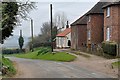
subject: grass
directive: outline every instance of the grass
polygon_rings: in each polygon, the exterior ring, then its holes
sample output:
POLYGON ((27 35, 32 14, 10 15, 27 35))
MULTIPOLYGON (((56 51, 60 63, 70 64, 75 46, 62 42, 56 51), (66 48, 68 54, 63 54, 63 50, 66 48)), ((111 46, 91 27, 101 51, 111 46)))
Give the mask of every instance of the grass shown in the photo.
POLYGON ((116 67, 120 68, 120 61, 112 63, 113 68, 114 67, 116 67))
POLYGON ((2 64, 5 66, 9 67, 7 71, 7 73, 8 74, 4 75, 10 77, 16 74, 16 70, 13 65, 13 62, 11 61, 7 58, 2 58, 2 64))
POLYGON ((68 54, 65 52, 55 52, 54 54, 50 52, 48 52, 45 54, 41 54, 37 55, 39 54, 37 53, 41 51, 39 50, 43 48, 41 48, 34 49, 34 52, 23 53, 19 54, 13 54, 13 56, 21 58, 35 59, 46 60, 57 61, 68 62, 73 61, 76 57, 76 56, 69 54, 68 54))

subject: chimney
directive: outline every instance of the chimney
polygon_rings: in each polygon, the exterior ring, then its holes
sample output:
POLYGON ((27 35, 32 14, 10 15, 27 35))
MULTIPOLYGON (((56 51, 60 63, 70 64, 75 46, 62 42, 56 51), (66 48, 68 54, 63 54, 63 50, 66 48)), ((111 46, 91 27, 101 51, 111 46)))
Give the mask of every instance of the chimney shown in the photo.
POLYGON ((67 23, 66 28, 69 28, 69 24, 67 20, 67 23))

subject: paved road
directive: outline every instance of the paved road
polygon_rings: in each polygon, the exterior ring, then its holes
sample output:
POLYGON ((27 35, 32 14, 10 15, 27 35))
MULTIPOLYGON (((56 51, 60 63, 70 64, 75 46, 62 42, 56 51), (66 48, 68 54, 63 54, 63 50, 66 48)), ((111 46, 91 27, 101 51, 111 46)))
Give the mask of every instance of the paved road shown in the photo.
POLYGON ((11 59, 11 60, 16 62, 17 63, 18 75, 17 73, 16 78, 109 78, 111 77, 102 73, 89 70, 87 68, 81 67, 78 65, 76 65, 70 62, 60 62, 48 61, 38 60, 26 59, 11 57, 8 58, 11 59))

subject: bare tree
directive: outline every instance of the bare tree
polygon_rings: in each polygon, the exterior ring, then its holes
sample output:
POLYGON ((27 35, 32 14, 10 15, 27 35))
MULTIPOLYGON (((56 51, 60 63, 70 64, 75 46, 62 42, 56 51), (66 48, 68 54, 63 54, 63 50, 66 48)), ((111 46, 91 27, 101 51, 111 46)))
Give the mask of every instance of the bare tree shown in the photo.
MULTIPOLYGON (((51 38, 51 27, 50 22, 44 22, 41 29, 41 34, 37 36, 35 36, 33 41, 34 45, 33 46, 41 47, 38 45, 45 44, 50 44, 51 38)), ((57 34, 57 29, 54 25, 54 22, 53 25, 54 26, 53 29, 53 33, 54 35, 52 37, 54 40, 57 34)), ((31 40, 28 44, 28 47, 31 43, 31 40)))
POLYGON ((56 27, 60 30, 64 28, 65 28, 66 24, 67 20, 68 22, 66 14, 63 12, 57 12, 56 14, 55 12, 54 19, 54 23, 56 27))
POLYGON ((30 2, 29 0, 25 2, 18 2, 18 8, 19 6, 18 15, 19 17, 26 20, 27 19, 30 17, 28 15, 31 10, 36 8, 36 4, 35 6, 36 3, 34 2, 30 2))
MULTIPOLYGON (((51 36, 51 27, 50 22, 46 22, 44 23, 43 24, 41 29, 41 33, 43 34, 40 34, 44 36, 43 37, 47 40, 43 40, 45 41, 48 40, 46 41, 50 40, 51 36)), ((54 39, 56 37, 57 33, 57 28, 53 22, 53 34, 52 38, 54 39)))
POLYGON ((50 22, 47 22, 43 23, 41 30, 41 33, 44 35, 50 35, 50 28, 51 30, 50 26, 50 22))

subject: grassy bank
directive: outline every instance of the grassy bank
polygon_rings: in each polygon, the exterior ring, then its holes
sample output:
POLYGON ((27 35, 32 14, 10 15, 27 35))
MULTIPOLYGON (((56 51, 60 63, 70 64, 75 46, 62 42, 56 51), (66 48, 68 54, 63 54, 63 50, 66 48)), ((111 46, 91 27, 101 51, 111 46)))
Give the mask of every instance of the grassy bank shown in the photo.
POLYGON ((10 77, 16 74, 16 70, 13 65, 13 62, 11 61, 7 58, 2 58, 2 62, 3 66, 9 67, 7 68, 7 72, 5 76, 4 74, 4 76, 10 77))
POLYGON ((46 49, 42 48, 38 48, 40 49, 35 49, 34 52, 23 53, 19 54, 16 54, 12 55, 20 58, 36 59, 45 60, 57 61, 61 61, 66 62, 73 61, 76 57, 76 56, 69 54, 65 52, 55 52, 54 54, 52 53, 48 50, 46 52, 46 49), (43 51, 42 52, 42 50, 43 50, 43 51), (39 53, 39 54, 38 55, 38 53, 39 53))
POLYGON ((112 66, 115 67, 120 68, 120 61, 112 63, 112 66))

